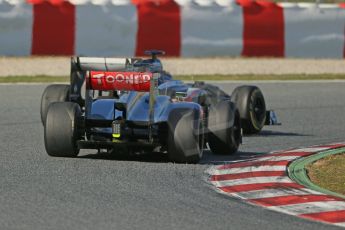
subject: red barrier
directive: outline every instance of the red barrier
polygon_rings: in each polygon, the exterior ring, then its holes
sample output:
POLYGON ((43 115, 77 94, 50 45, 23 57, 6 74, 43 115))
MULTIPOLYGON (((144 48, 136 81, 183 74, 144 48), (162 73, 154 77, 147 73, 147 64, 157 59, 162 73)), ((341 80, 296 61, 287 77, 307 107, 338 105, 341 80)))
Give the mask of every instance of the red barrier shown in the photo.
POLYGON ((167 56, 180 56, 181 44, 181 28, 180 7, 172 0, 165 1, 159 1, 155 2, 149 1, 138 1, 133 4, 137 4, 138 26, 136 50, 135 55, 138 56, 143 56, 145 50, 156 49, 165 50, 167 56))
POLYGON ((256 2, 249 0, 241 0, 238 2, 243 8, 244 27, 243 32, 243 47, 242 56, 261 56, 284 57, 284 43, 285 38, 284 31, 284 19, 283 8, 274 3, 261 1, 256 2))
MULTIPOLYGON (((75 6, 67 2, 63 2, 59 4, 54 4, 48 2, 44 2, 39 4, 34 4, 33 9, 34 13, 33 24, 32 49, 32 55, 74 55, 75 29, 75 6)), ((53 2, 57 3, 57 1, 53 2)))

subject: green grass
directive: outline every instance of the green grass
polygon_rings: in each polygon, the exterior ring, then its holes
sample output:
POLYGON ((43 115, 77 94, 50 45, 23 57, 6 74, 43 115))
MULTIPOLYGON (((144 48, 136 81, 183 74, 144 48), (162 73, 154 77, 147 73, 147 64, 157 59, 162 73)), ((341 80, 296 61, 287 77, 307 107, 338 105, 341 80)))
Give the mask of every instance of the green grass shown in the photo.
MULTIPOLYGON (((345 74, 313 74, 309 75, 303 74, 276 75, 264 75, 244 74, 239 75, 179 75, 175 76, 175 79, 190 81, 205 81, 210 80, 219 81, 223 80, 240 81, 249 81, 272 80, 302 80, 300 81, 307 80, 345 80, 345 74)), ((48 76, 40 75, 38 76, 12 76, 0 77, 0 83, 39 83, 62 82, 69 82, 69 76, 48 76)))
POLYGON ((299 74, 277 75, 268 74, 266 75, 243 74, 242 74, 240 75, 179 75, 175 77, 176 79, 194 81, 199 81, 214 80, 218 81, 225 80, 242 81, 243 80, 247 81, 270 80, 340 80, 345 79, 345 73, 344 75, 340 74, 317 74, 313 75, 299 74))
POLYGON ((38 76, 12 76, 0 77, 0 83, 41 83, 60 82, 67 82, 69 81, 69 77, 65 76, 50 76, 40 75, 38 76))
POLYGON ((311 181, 317 185, 328 190, 341 194, 345 194, 345 175, 344 171, 345 165, 345 153, 342 154, 330 155, 307 166, 308 175, 311 181))

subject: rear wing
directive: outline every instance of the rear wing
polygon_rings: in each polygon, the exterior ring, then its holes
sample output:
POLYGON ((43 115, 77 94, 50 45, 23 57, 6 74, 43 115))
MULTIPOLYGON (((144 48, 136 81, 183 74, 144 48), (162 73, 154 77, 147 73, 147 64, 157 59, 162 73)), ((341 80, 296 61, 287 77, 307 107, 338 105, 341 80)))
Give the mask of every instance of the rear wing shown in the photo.
POLYGON ((145 66, 135 67, 134 64, 142 59, 134 58, 111 58, 89 57, 71 57, 71 69, 70 78, 71 82, 70 95, 70 99, 80 104, 84 104, 86 115, 90 110, 89 106, 92 106, 89 90, 110 91, 118 90, 131 91, 150 92, 149 102, 150 120, 153 124, 154 110, 154 106, 157 94, 158 80, 160 73, 145 72, 145 66), (82 99, 81 90, 85 81, 86 90, 85 101, 82 99))
POLYGON ((153 74, 149 72, 122 72, 116 71, 112 72, 94 71, 90 71, 87 73, 87 77, 89 84, 87 88, 97 90, 114 90, 137 91, 146 92, 150 91, 151 79, 153 78, 153 74))
POLYGON ((71 65, 70 80, 71 84, 70 95, 71 100, 78 102, 82 101, 81 92, 82 87, 85 81, 87 86, 89 84, 86 80, 88 71, 122 71, 126 70, 126 68, 130 61, 129 59, 111 58, 89 57, 71 57, 71 65))
POLYGON ((125 58, 113 58, 93 57, 76 57, 72 58, 72 62, 74 62, 81 71, 92 71, 90 70, 97 71, 125 71, 127 66, 131 64, 131 59, 125 58))
MULTIPOLYGON (((118 85, 116 84, 111 85, 109 84, 104 84, 109 81, 104 81, 105 83, 100 85, 96 83, 100 80, 117 80, 121 81, 121 75, 116 79, 114 75, 122 74, 125 80, 124 82, 130 83, 128 84, 146 81, 148 79, 147 75, 143 75, 145 69, 143 68, 134 67, 135 63, 142 59, 136 58, 114 58, 92 57, 71 57, 71 70, 70 74, 71 88, 71 96, 72 100, 81 96, 81 88, 85 81, 87 89, 108 90, 126 90, 149 91, 149 84, 145 84, 145 87, 125 87, 127 85, 123 84, 118 85), (96 81, 92 81, 93 78, 97 78, 97 76, 103 76, 96 81), (139 75, 143 77, 133 76, 135 75, 139 75), (134 81, 129 80, 134 78, 134 81), (142 78, 144 80, 139 80, 142 78), (124 87, 123 89, 120 87, 124 87)), ((148 73, 153 78, 159 78, 156 76, 154 77, 152 76, 157 74, 148 73)))

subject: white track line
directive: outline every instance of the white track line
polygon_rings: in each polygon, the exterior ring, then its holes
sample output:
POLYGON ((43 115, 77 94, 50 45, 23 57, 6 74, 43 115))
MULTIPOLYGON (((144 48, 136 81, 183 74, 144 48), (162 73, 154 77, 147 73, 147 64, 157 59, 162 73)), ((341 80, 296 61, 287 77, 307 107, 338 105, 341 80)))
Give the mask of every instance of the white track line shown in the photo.
POLYGON ((291 150, 285 151, 286 153, 295 152, 307 152, 314 153, 322 151, 327 150, 330 148, 328 147, 311 147, 307 148, 304 148, 291 150))
POLYGON ((281 171, 285 172, 286 170, 286 166, 257 166, 259 167, 247 166, 249 167, 238 168, 220 169, 219 170, 216 166, 214 169, 211 169, 207 172, 212 172, 209 174, 214 175, 218 175, 235 174, 248 172, 252 172, 271 171, 281 171))
POLYGON ((339 223, 335 223, 333 224, 341 227, 345 227, 345 222, 340 222, 339 223))
POLYGON ((255 177, 240 179, 229 180, 217 181, 212 181, 211 183, 220 188, 221 187, 231 186, 242 185, 253 184, 272 183, 291 183, 293 182, 289 177, 285 176, 272 176, 270 177, 255 177))
POLYGON ((275 156, 274 155, 270 156, 257 158, 250 159, 253 160, 254 162, 267 161, 289 161, 294 160, 301 157, 302 156, 275 156))
POLYGON ((275 197, 285 196, 294 195, 303 195, 312 194, 319 195, 323 194, 312 190, 306 189, 283 188, 282 188, 280 189, 270 189, 258 190, 246 192, 231 193, 231 195, 233 195, 241 198, 250 200, 251 199, 257 199, 275 197))
POLYGON ((345 210, 345 202, 343 201, 323 201, 321 202, 313 202, 303 203, 290 205, 286 205, 267 207, 270 209, 290 214, 295 215, 307 214, 324 212, 333 211, 345 210))

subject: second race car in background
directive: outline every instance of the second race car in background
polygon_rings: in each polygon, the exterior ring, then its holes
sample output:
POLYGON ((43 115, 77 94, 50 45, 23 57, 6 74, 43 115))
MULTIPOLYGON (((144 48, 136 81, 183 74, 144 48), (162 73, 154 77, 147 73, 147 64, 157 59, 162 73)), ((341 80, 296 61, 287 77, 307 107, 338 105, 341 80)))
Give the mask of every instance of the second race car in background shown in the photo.
POLYGON ((136 58, 107 58, 73 57, 71 61, 71 81, 69 85, 51 85, 46 88, 42 96, 41 107, 41 117, 44 128, 44 140, 47 153, 52 156, 63 157, 76 157, 82 148, 93 149, 103 149, 113 152, 124 151, 136 153, 147 152, 153 152, 167 153, 171 161, 176 162, 197 163, 201 158, 204 150, 208 145, 211 151, 216 154, 231 154, 236 153, 242 141, 242 133, 247 134, 259 133, 265 124, 272 124, 276 123, 273 111, 267 111, 263 94, 257 86, 239 86, 229 95, 216 86, 202 82, 186 83, 173 79, 171 75, 164 70, 161 62, 157 57, 163 51, 147 51, 151 58, 146 59, 136 58))

